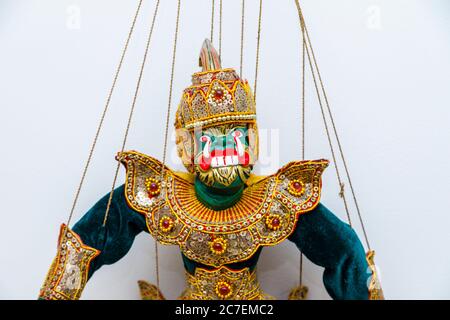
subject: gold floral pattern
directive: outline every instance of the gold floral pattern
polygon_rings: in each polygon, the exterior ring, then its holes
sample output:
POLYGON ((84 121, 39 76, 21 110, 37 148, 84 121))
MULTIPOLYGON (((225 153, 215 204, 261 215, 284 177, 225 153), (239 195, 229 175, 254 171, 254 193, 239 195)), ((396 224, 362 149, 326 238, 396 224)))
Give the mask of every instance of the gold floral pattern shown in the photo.
POLYGON ((171 231, 173 229, 174 223, 173 219, 169 217, 165 216, 166 217, 161 218, 159 224, 159 228, 160 226, 161 231, 166 233, 171 231))
POLYGON ((227 241, 223 238, 219 238, 221 237, 213 239, 210 243, 210 248, 213 253, 217 255, 221 255, 225 253, 227 246, 227 241))
POLYGON ((299 179, 294 179, 292 180, 291 180, 288 186, 288 191, 293 195, 298 197, 302 195, 305 190, 304 185, 304 183, 299 179))
POLYGON ((226 299, 230 297, 233 293, 233 291, 231 285, 227 282, 223 281, 219 281, 216 285, 216 286, 215 290, 218 297, 222 299, 226 299))
POLYGON ((282 226, 282 219, 280 215, 276 214, 268 214, 266 218, 266 222, 265 220, 267 227, 271 230, 277 230, 281 228, 282 226))
POLYGON ((160 192, 160 185, 158 180, 154 178, 148 177, 145 181, 145 185, 150 196, 155 196, 159 194, 160 192))

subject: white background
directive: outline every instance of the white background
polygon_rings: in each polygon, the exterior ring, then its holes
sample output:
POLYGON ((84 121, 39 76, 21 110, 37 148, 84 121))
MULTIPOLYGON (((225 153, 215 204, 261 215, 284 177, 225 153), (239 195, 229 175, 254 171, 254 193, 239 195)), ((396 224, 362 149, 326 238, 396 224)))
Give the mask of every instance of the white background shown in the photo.
MULTIPOLYGON (((372 246, 376 251, 386 297, 390 299, 450 299, 450 256, 448 252, 450 217, 449 171, 450 111, 450 3, 446 0, 303 0, 304 11, 366 223, 372 246)), ((0 230, 0 299, 35 299, 55 252, 59 225, 66 220, 88 151, 137 2, 112 0, 0 0, 0 178, 1 215, 0 230)), ((273 172, 281 165, 300 157, 299 96, 300 74, 298 18, 293 1, 266 0, 263 12, 260 74, 258 92, 258 113, 263 149, 262 161, 255 171, 266 174, 273 172), (270 154, 264 147, 270 139, 272 146, 270 154)), ((142 88, 127 147, 161 158, 176 4, 176 0, 164 0, 161 5, 142 88)), ((146 0, 105 125, 74 217, 75 221, 110 188, 115 165, 114 154, 119 150, 155 0, 146 0)), ((137 279, 154 280, 154 243, 146 233, 138 236, 129 254, 115 265, 102 267, 85 288, 83 299, 139 299, 137 279)), ((209 36, 210 0, 183 0, 172 109, 176 108, 182 89, 190 84, 190 75, 198 69, 198 55, 203 39, 209 36)), ((294 244, 287 242, 277 247, 264 249, 259 264, 259 275, 263 289, 283 300, 298 279, 298 255, 294 244)), ((239 69, 240 0, 224 0, 223 66, 239 69)), ((307 113, 307 158, 331 158, 312 84, 308 78, 307 113)), ((161 247, 161 285, 167 298, 176 298, 185 285, 181 257, 176 247, 161 247)), ((258 0, 247 0, 244 73, 252 85, 254 76, 258 0)), ((339 197, 334 168, 330 167, 324 177, 324 203, 344 220, 345 214, 339 197)), ((304 277, 312 299, 329 299, 321 281, 322 269, 306 261, 304 277)), ((170 143, 170 164, 177 169, 173 138, 170 143)))

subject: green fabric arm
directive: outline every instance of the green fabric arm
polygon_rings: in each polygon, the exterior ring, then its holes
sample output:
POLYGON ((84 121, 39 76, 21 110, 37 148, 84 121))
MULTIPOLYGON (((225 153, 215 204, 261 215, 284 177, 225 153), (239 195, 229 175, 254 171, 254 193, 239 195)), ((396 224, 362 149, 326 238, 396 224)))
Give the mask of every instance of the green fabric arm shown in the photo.
POLYGON ((103 227, 104 216, 109 198, 109 194, 106 195, 95 204, 75 225, 72 230, 79 235, 84 244, 101 251, 100 255, 95 258, 92 262, 89 271, 89 277, 103 265, 113 264, 122 258, 129 251, 136 236, 142 231, 147 230, 144 216, 131 209, 126 202, 124 194, 124 186, 122 185, 114 191, 107 222, 103 227))
POLYGON ((298 223, 294 232, 288 239, 293 241, 306 257, 314 263, 325 268, 323 279, 324 284, 328 292, 333 299, 365 300, 369 298, 368 284, 368 280, 371 275, 368 271, 368 266, 364 249, 358 237, 352 228, 347 224, 340 220, 330 211, 324 205, 319 204, 315 209, 300 216, 298 223))

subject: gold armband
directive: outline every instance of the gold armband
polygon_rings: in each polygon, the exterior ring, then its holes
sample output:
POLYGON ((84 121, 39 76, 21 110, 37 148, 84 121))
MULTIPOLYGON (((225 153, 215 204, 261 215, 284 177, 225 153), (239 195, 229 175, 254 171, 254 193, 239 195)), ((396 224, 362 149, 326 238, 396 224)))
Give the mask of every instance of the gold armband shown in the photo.
POLYGON ((45 281, 40 291, 39 298, 47 300, 75 300, 79 299, 88 279, 88 274, 91 261, 101 252, 84 244, 78 235, 63 224, 61 227, 58 245, 57 255, 52 264, 49 270, 45 281))

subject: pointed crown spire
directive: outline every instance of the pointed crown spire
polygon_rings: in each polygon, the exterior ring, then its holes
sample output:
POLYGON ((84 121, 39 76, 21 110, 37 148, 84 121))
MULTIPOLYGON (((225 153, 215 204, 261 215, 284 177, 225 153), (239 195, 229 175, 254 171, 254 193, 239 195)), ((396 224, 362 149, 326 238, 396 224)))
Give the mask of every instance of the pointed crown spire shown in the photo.
POLYGON ((207 71, 211 71, 215 70, 222 69, 221 64, 221 60, 219 55, 209 39, 205 39, 202 46, 199 59, 199 66, 203 68, 202 69, 203 72, 207 71))

